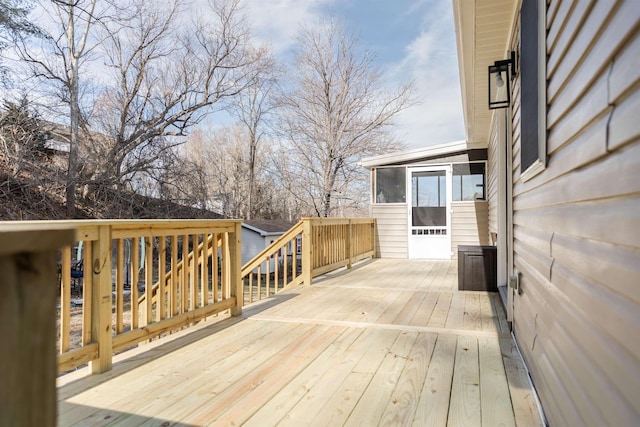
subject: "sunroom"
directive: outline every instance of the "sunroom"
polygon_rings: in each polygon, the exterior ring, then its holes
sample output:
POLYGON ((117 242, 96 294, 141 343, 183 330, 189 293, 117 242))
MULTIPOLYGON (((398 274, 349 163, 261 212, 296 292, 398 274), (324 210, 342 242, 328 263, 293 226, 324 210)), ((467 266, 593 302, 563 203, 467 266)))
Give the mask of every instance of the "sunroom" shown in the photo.
POLYGON ((362 166, 370 170, 371 195, 370 214, 376 221, 377 257, 389 258, 456 259, 459 245, 493 245, 488 230, 487 179, 486 169, 487 149, 469 145, 464 141, 455 142, 368 158, 362 161, 362 166))

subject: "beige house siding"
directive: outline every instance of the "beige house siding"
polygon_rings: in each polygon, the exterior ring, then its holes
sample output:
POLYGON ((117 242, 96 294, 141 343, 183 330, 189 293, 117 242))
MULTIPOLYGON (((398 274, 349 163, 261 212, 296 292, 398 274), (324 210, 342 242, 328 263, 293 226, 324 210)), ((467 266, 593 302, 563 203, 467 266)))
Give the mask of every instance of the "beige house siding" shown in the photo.
MULTIPOLYGON (((504 172, 498 161, 499 156, 497 151, 501 148, 498 145, 499 138, 498 134, 500 121, 494 120, 492 123, 488 147, 488 158, 486 174, 486 192, 488 207, 488 233, 498 233, 498 208, 499 204, 498 197, 499 192, 498 183, 498 174, 504 172)), ((503 113, 500 109, 497 114, 503 113)))
POLYGON ((408 258, 408 216, 407 205, 403 204, 371 204, 372 217, 376 218, 376 256, 382 258, 408 258))
POLYGON ((487 202, 452 202, 452 234, 451 238, 453 259, 457 259, 458 245, 488 245, 487 231, 488 223, 488 206, 487 202))
POLYGON ((593 1, 563 2, 552 0, 547 11, 547 103, 547 167, 543 172, 525 182, 520 178, 519 79, 514 82, 513 135, 514 266, 521 276, 522 293, 514 298, 514 331, 540 397, 550 425, 638 425, 640 415, 640 241, 640 1, 617 2, 593 1))

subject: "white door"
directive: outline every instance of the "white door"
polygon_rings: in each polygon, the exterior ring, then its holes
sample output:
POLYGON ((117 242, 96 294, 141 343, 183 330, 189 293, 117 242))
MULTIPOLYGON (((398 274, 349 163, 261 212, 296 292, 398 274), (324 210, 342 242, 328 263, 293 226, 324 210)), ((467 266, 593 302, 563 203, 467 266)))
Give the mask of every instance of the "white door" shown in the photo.
POLYGON ((409 205, 409 234, 408 238, 409 246, 409 258, 444 259, 451 259, 451 205, 452 193, 451 189, 452 175, 451 165, 430 167, 410 168, 408 173, 409 205))

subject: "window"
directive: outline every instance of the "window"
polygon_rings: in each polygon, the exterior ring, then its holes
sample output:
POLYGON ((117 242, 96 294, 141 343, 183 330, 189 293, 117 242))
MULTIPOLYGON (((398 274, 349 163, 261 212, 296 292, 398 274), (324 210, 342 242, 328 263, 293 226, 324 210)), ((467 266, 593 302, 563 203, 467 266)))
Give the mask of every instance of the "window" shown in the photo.
POLYGON ((432 172, 414 172, 412 176, 412 207, 446 207, 446 175, 444 171, 436 171, 432 172))
POLYGON ((406 169, 403 167, 391 167, 389 168, 377 168, 375 172, 376 189, 375 200, 376 203, 406 203, 406 169))
POLYGON ((545 168, 546 156, 546 30, 545 26, 546 0, 523 0, 521 9, 520 38, 521 118, 521 173, 530 170, 526 175, 531 176, 545 168))
POLYGON ((453 164, 452 201, 464 201, 485 200, 485 163, 470 163, 468 164, 453 164))
POLYGON ((412 172, 412 227, 446 227, 447 223, 446 216, 446 171, 440 171, 412 172))

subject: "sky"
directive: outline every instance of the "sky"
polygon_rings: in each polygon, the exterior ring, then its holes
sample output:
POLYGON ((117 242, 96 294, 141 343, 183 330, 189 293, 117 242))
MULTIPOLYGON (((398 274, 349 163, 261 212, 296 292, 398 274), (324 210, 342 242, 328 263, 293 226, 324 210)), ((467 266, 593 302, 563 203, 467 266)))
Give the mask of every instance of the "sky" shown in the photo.
POLYGON ((321 17, 334 16, 345 20, 348 30, 359 36, 361 44, 376 55, 375 65, 382 70, 385 83, 392 87, 412 79, 415 84, 415 97, 418 103, 402 112, 397 119, 397 135, 406 145, 407 150, 464 139, 464 131, 457 57, 451 0, 245 0, 245 10, 251 22, 254 35, 260 41, 269 42, 278 58, 286 58, 293 48, 296 34, 301 24, 316 21, 321 17))
MULTIPOLYGON (((279 61, 284 62, 289 59, 294 48, 296 35, 301 25, 317 23, 319 18, 333 16, 344 20, 348 31, 359 36, 362 49, 366 48, 375 55, 374 65, 383 71, 383 81, 392 89, 413 79, 416 104, 401 112, 396 119, 396 137, 410 149, 465 139, 452 7, 452 0, 241 0, 243 11, 247 17, 256 41, 270 44, 279 61)), ((210 117, 208 124, 214 127, 229 124, 232 119, 219 112, 210 117)), ((195 11, 208 0, 191 0, 195 11)))

